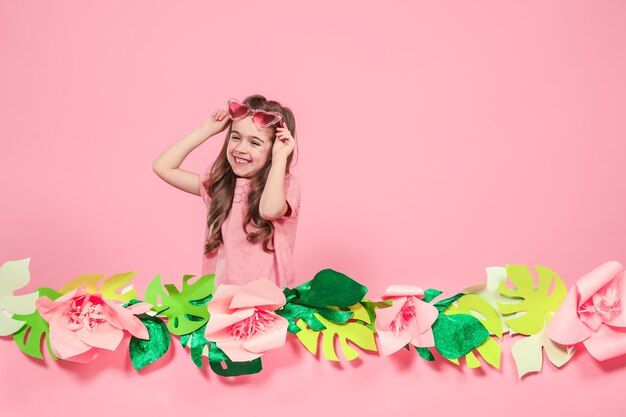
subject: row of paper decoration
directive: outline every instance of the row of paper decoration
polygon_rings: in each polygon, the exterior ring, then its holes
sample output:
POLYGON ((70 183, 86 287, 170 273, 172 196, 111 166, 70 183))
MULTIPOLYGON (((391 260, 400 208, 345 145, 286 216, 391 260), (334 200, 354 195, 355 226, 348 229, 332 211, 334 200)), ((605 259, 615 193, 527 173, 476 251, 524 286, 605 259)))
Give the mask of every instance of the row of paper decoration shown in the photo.
POLYGON ((520 376, 541 370, 544 350, 549 360, 559 368, 573 357, 575 345, 582 344, 596 360, 606 360, 626 353, 626 318, 621 297, 625 290, 622 264, 613 261, 605 263, 583 276, 568 292, 561 278, 550 268, 536 266, 537 281, 528 267, 520 265, 487 268, 487 283, 468 288, 450 297, 437 300, 442 292, 411 285, 390 285, 378 301, 365 298, 367 288, 342 273, 329 269, 322 270, 311 280, 295 288, 280 289, 268 280, 256 280, 242 286, 228 285, 214 286, 214 275, 203 276, 192 282, 193 275, 184 275, 181 288, 173 284, 163 284, 159 275, 150 282, 141 301, 131 283, 135 273, 118 274, 107 278, 96 274, 82 276, 71 281, 58 291, 45 287, 19 296, 15 292, 29 283, 29 258, 4 263, 0 269, 0 336, 12 336, 21 352, 42 360, 47 349, 51 358, 85 363, 94 360, 103 349, 116 350, 127 332, 131 333, 129 352, 134 368, 140 369, 160 359, 170 347, 172 336, 178 336, 183 346, 189 347, 192 361, 201 368, 205 356, 212 370, 221 376, 235 376, 260 372, 262 353, 285 345, 287 334, 294 334, 306 349, 315 355, 320 345, 321 356, 333 361, 354 359, 360 355, 347 341, 362 349, 388 355, 412 346, 421 357, 431 362, 440 356, 460 366, 462 357, 469 368, 481 367, 479 356, 489 365, 499 369, 502 354, 500 341, 505 333, 522 335, 510 349, 520 376), (339 338, 341 354, 335 350, 334 337, 339 338))

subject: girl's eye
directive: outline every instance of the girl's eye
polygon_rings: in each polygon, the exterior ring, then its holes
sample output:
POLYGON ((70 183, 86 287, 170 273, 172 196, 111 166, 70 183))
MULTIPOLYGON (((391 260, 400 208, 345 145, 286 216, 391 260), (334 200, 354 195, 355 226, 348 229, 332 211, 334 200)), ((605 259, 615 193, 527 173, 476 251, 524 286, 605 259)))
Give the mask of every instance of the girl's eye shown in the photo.
POLYGON ((240 138, 235 137, 231 137, 231 140, 237 140, 240 138))
POLYGON ((252 145, 260 146, 261 144, 260 143, 255 141, 256 142, 251 142, 254 144, 252 145))

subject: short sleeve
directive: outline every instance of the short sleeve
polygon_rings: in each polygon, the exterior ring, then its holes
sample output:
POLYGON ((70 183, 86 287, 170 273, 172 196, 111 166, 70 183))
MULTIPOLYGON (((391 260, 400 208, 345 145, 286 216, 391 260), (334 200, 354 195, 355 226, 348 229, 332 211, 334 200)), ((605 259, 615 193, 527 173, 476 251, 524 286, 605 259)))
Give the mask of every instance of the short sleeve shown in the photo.
POLYGON ((296 220, 298 217, 300 208, 300 204, 301 190, 300 185, 296 178, 292 174, 288 174, 285 179, 285 197, 289 207, 286 212, 280 220, 296 220))
POLYGON ((206 184, 208 181, 210 177, 210 168, 208 168, 204 173, 200 175, 200 195, 206 206, 207 205, 208 206, 210 202, 210 196, 209 196, 206 188, 206 184))

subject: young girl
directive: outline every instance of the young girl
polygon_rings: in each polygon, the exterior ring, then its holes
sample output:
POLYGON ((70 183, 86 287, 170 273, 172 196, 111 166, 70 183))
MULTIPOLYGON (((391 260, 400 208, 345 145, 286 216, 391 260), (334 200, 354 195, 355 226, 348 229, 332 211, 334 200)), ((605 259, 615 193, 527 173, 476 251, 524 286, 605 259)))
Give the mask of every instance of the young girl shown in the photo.
POLYGON ((216 284, 232 284, 241 285, 253 280, 264 278, 271 280, 280 287, 295 286, 293 255, 300 202, 300 187, 295 177, 289 173, 295 142, 295 117, 290 109, 257 94, 248 97, 242 102, 232 98, 228 102, 228 111, 218 109, 199 127, 165 150, 153 163, 153 171, 166 182, 184 191, 201 196, 207 207, 207 221, 202 269, 202 275, 215 274, 216 284), (207 139, 229 127, 218 158, 200 175, 178 168, 186 156, 207 139))

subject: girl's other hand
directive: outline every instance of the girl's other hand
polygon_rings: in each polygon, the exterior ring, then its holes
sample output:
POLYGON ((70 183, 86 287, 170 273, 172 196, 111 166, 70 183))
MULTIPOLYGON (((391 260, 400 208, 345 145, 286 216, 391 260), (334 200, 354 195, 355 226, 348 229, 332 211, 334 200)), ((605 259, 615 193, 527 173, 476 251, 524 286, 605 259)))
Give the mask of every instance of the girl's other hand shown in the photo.
POLYGON ((208 119, 202 124, 201 128, 209 132, 213 135, 225 130, 231 121, 228 112, 222 109, 216 109, 208 119))
POLYGON ((293 151, 295 144, 295 140, 286 125, 284 121, 281 123, 281 127, 277 127, 276 132, 276 138, 273 145, 272 154, 272 158, 283 157, 286 159, 291 153, 293 151))

